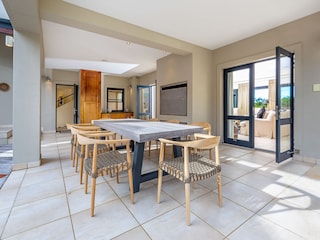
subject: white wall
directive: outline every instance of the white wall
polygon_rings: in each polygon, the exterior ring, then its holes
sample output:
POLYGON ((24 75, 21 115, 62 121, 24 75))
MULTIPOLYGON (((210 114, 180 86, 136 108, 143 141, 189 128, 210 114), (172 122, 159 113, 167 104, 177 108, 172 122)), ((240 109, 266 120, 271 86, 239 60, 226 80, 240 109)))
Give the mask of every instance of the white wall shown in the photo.
POLYGON ((15 38, 14 47, 14 55, 13 84, 14 84, 13 93, 13 170, 22 169, 41 165, 40 164, 40 98, 41 59, 40 50, 41 43, 39 34, 14 31, 15 38))

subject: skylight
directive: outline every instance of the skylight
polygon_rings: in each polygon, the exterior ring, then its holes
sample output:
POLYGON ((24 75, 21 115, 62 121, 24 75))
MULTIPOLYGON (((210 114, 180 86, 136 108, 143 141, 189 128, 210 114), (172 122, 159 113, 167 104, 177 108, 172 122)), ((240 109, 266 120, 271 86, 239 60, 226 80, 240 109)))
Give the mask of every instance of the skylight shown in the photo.
POLYGON ((71 70, 84 69, 98 71, 109 74, 122 74, 140 65, 137 64, 119 63, 108 62, 104 61, 86 61, 76 60, 66 59, 50 58, 46 58, 45 60, 45 64, 46 68, 53 69, 60 69, 71 70))

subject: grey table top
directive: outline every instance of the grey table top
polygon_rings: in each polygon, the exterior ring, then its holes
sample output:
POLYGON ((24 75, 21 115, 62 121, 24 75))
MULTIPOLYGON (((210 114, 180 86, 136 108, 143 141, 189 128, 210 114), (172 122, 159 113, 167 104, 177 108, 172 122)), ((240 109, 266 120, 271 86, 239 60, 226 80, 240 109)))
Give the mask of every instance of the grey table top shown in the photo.
POLYGON ((196 126, 192 126, 184 124, 177 124, 173 123, 148 121, 136 119, 101 119, 97 120, 92 120, 93 124, 97 125, 103 128, 117 133, 121 135, 126 138, 128 138, 137 142, 146 142, 151 140, 155 140, 161 138, 168 138, 181 137, 194 134, 195 133, 200 133, 203 131, 202 127, 196 126))

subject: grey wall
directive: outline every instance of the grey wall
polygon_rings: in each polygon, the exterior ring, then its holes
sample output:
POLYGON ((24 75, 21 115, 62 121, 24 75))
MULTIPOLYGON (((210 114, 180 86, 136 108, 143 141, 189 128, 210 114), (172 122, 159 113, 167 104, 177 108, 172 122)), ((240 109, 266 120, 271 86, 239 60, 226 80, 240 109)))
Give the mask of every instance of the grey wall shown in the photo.
POLYGON ((156 80, 156 71, 150 73, 143 75, 145 76, 141 76, 139 80, 140 80, 139 83, 141 85, 147 86, 151 85, 155 85, 157 81, 156 80))
POLYGON ((56 108, 55 110, 56 105, 55 100, 56 102, 56 85, 59 84, 71 85, 75 84, 79 86, 79 72, 75 71, 54 70, 46 69, 46 73, 51 79, 51 81, 48 81, 44 78, 42 78, 41 83, 41 132, 56 132, 56 108))
POLYGON ((106 112, 107 110, 107 103, 106 105, 107 99, 107 88, 123 88, 125 91, 125 98, 124 105, 125 103, 124 109, 129 109, 127 110, 132 111, 134 110, 130 103, 130 97, 132 93, 131 94, 130 87, 129 88, 130 84, 129 79, 120 77, 106 75, 102 77, 103 81, 101 86, 102 91, 102 95, 101 99, 102 103, 101 104, 102 112, 106 112))
POLYGON ((192 75, 192 55, 182 56, 172 54, 161 59, 157 63, 157 72, 156 76, 157 80, 157 115, 160 120, 177 119, 183 122, 190 122, 191 116, 191 111, 192 81, 193 76, 192 75), (187 92, 188 112, 188 116, 164 115, 160 115, 160 91, 161 87, 175 83, 179 83, 181 82, 186 82, 188 85, 187 92))

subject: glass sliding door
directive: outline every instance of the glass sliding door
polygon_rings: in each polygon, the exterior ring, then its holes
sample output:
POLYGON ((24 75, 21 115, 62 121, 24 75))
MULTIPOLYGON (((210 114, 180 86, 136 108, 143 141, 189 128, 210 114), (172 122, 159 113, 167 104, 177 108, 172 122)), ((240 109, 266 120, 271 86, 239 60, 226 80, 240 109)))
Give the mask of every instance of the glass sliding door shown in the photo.
POLYGON ((252 103, 253 96, 252 92, 254 81, 252 81, 254 74, 254 69, 252 64, 247 64, 249 65, 245 65, 227 69, 224 70, 224 142, 227 143, 235 144, 240 146, 253 147, 253 135, 252 112, 251 110, 253 106, 252 103))

